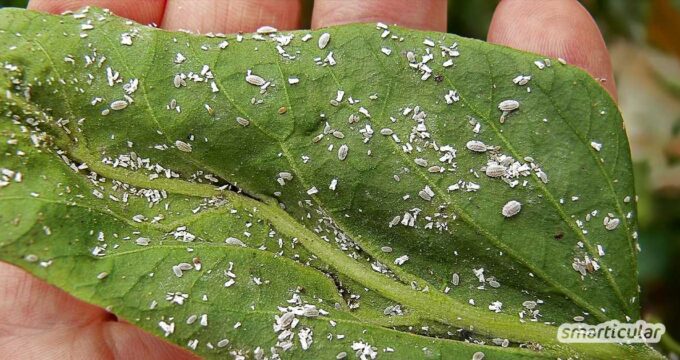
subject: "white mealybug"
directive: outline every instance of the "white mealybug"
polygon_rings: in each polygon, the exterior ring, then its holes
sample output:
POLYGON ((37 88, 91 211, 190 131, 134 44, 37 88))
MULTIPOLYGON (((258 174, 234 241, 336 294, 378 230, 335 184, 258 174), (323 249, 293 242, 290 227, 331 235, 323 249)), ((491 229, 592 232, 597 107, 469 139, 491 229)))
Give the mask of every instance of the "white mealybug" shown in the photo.
POLYGON ((492 177, 500 177, 504 175, 506 170, 506 167, 502 165, 498 164, 488 164, 486 168, 485 172, 487 176, 492 177))
POLYGON ((229 340, 227 339, 222 339, 217 342, 217 346, 218 348, 222 348, 226 347, 229 343, 229 340))
POLYGON ((257 86, 261 86, 265 84, 266 82, 263 78, 257 75, 252 74, 248 74, 246 77, 246 81, 250 84, 257 86))
POLYGON ((483 142, 476 140, 471 140, 466 143, 466 147, 470 150, 476 152, 486 152, 488 148, 483 142))
POLYGON ((110 108, 113 110, 121 110, 125 109, 128 105, 128 102, 124 100, 115 100, 117 101, 113 101, 110 105, 110 108))
POLYGON ((338 159, 341 160, 341 161, 346 159, 348 152, 348 147, 346 144, 342 144, 344 145, 341 145, 338 151, 338 159))
POLYGON ((191 152, 192 150, 192 146, 189 144, 183 141, 179 140, 178 139, 175 143, 176 148, 181 151, 186 152, 191 152))
POLYGON ((384 128, 380 130, 381 135, 390 136, 394 133, 392 129, 386 128, 384 128))
POLYGON ((285 180, 289 181, 293 180, 293 175, 289 172, 281 172, 277 175, 285 180))
POLYGON ((432 189, 428 186, 426 185, 418 194, 422 199, 427 201, 431 201, 435 194, 432 189))
POLYGON ((312 139, 313 144, 314 143, 317 143, 323 139, 324 135, 325 134, 321 133, 317 135, 312 139))
POLYGON ((422 167, 427 167, 428 165, 428 163, 426 159, 420 158, 416 158, 414 161, 416 164, 422 167))
POLYGON ((607 216, 606 216, 603 221, 603 224, 607 230, 611 231, 617 228, 620 223, 620 220, 617 218, 611 218, 607 216))
POLYGON ((319 37, 318 41, 318 45, 320 49, 324 49, 328 44, 330 40, 330 34, 328 33, 324 33, 319 37))
POLYGON ((186 82, 185 81, 180 74, 176 74, 173 79, 173 83, 176 89, 182 86, 186 86, 186 82))
POLYGON ((238 124, 245 127, 249 125, 250 123, 251 122, 247 119, 240 117, 236 117, 236 120, 238 124))
POLYGON ((520 105, 518 101, 514 100, 505 100, 501 102, 500 102, 498 106, 499 110, 501 110, 502 114, 500 118, 500 123, 504 123, 506 116, 511 112, 518 109, 520 105))
POLYGON ((232 237, 228 237, 225 241, 226 244, 228 245, 237 246, 246 247, 246 244, 244 243, 239 239, 232 237))
POLYGON ((508 217, 506 218, 512 217, 516 215, 520 212, 521 208, 521 203, 517 201, 513 200, 509 201, 503 206, 502 211, 503 216, 508 217))
POLYGON ((416 63, 417 61, 415 54, 411 51, 408 51, 406 54, 407 60, 411 63, 416 63))
POLYGON ((277 28, 270 26, 263 26, 259 28, 255 31, 259 34, 268 34, 277 32, 278 30, 277 28))
POLYGON ((516 77, 512 79, 513 83, 518 85, 521 86, 525 85, 531 80, 531 76, 525 75, 519 75, 516 77))

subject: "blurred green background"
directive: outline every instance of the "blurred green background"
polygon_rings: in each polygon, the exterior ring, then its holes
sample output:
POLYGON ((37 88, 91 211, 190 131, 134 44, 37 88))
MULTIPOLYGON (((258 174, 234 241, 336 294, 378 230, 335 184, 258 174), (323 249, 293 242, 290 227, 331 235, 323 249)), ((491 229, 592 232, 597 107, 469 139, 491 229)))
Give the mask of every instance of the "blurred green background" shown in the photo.
MULTIPOLYGON (((630 139, 635 168, 640 230, 639 240, 642 250, 639 260, 643 313, 646 318, 664 322, 670 334, 680 338, 680 280, 675 277, 680 271, 680 0, 582 0, 583 5, 591 12, 603 33, 611 53, 619 92, 620 107, 630 139)), ((449 0, 449 32, 485 40, 487 29, 498 0, 449 0)), ((25 7, 27 0, 0 0, 0 6, 25 7)), ((674 358, 678 358, 679 345, 666 337, 663 347, 675 350, 674 358)), ((305 5, 307 15, 311 14, 312 0, 301 0, 305 5)))

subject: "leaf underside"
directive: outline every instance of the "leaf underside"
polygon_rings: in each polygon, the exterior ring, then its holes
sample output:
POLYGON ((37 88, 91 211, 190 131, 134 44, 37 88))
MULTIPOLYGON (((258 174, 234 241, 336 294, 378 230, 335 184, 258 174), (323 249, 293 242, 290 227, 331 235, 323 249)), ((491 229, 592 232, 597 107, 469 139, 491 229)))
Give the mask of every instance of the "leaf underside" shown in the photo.
POLYGON ((0 259, 19 266, 82 299, 107 308, 134 324, 207 358, 242 355, 255 358, 331 358, 343 352, 365 358, 470 358, 478 351, 490 358, 650 355, 642 346, 558 344, 555 326, 581 316, 587 323, 639 319, 636 264, 635 199, 628 143, 617 108, 600 85, 579 69, 539 56, 452 35, 362 24, 320 30, 238 35, 172 33, 137 24, 94 9, 59 17, 7 9, 0 11, 0 131, 3 170, 0 188, 0 259), (500 210, 512 199, 522 204, 519 213, 507 218, 500 210), (498 107, 503 100, 517 100, 519 107, 504 114, 498 107), (318 45, 323 33, 331 35, 326 47, 318 45), (280 317, 295 316, 294 328, 280 317), (497 178, 486 173, 501 166, 497 178))

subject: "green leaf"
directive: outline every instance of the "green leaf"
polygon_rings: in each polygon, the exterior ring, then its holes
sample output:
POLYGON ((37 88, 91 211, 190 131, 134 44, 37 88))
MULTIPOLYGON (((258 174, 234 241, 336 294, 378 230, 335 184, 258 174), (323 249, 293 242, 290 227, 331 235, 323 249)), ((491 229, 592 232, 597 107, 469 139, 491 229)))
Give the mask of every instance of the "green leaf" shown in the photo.
POLYGON ((393 358, 469 357, 480 351, 490 358, 658 356, 646 346, 559 344, 555 326, 582 315, 587 323, 639 319, 636 258, 634 189, 628 145, 617 108, 604 90, 583 71, 550 59, 452 35, 370 25, 350 25, 321 30, 255 35, 197 35, 167 32, 133 23, 96 9, 59 17, 9 9, 0 11, 0 129, 3 176, 0 191, 0 259, 18 265, 86 301, 106 307, 124 319, 210 359, 238 353, 250 356, 328 358, 360 349, 393 358), (295 312, 296 328, 275 327, 283 313, 295 312), (508 218, 500 211, 511 199, 522 203, 520 212, 508 218), (498 106, 504 100, 516 100, 520 107, 503 115, 498 106), (485 175, 494 160, 504 165, 497 178, 485 175), (471 140, 485 143, 484 152, 471 151, 471 140), (512 83, 519 74, 531 77, 526 85, 512 83), (326 47, 318 46, 323 33, 331 35, 326 47))

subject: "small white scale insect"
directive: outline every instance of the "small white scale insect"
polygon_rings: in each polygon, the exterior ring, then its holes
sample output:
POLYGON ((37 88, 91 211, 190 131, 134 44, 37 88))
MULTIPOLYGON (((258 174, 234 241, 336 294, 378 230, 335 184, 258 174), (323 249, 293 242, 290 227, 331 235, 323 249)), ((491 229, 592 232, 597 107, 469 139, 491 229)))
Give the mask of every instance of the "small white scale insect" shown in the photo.
POLYGON ((341 145, 338 151, 338 159, 341 160, 341 161, 346 159, 348 152, 348 147, 346 144, 342 144, 344 145, 341 145))
POLYGON ((503 206, 502 211, 503 216, 507 217, 508 218, 512 217, 518 214, 521 210, 521 203, 515 200, 510 200, 512 201, 509 201, 503 206))
POLYGON ((319 37, 318 42, 318 46, 320 49, 324 49, 328 44, 330 40, 330 34, 328 33, 324 33, 319 37))
POLYGON ((500 118, 500 122, 501 124, 505 122, 506 116, 513 111, 517 110, 518 109, 520 104, 517 100, 505 100, 501 102, 500 102, 498 106, 499 110, 501 110, 502 114, 500 118))
POLYGON ((504 175, 505 175, 506 167, 502 165, 498 164, 490 164, 489 166, 488 164, 485 170, 486 175, 490 177, 500 177, 504 175))
POLYGON ((261 86, 265 84, 266 82, 263 78, 257 75, 252 74, 248 74, 246 77, 246 81, 250 84, 257 86, 261 86))
POLYGON ((476 152, 486 152, 488 148, 487 145, 480 141, 476 140, 471 140, 466 143, 466 147, 470 150, 476 152))
POLYGON ((128 105, 128 102, 124 100, 116 100, 111 103, 110 108, 113 110, 121 110, 125 109, 128 105))

